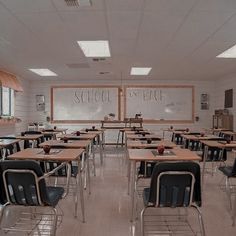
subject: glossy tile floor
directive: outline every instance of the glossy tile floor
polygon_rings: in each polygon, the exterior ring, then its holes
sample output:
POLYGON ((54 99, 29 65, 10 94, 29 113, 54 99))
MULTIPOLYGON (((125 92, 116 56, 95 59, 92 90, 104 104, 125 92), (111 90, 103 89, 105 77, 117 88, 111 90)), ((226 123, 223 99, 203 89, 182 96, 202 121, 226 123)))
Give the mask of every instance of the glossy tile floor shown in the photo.
MULTIPOLYGON (((127 194, 127 189, 126 164, 124 156, 124 151, 122 148, 106 147, 105 151, 104 166, 100 166, 99 158, 97 158, 97 176, 91 178, 91 196, 86 191, 85 197, 86 223, 82 223, 81 214, 76 220, 73 216, 74 205, 72 196, 68 196, 66 199, 62 200, 60 206, 64 213, 63 221, 57 230, 57 235, 60 236, 116 236, 140 236, 139 218, 134 224, 130 223, 130 200, 127 194)), ((202 209, 207 236, 225 236, 236 235, 236 226, 232 228, 228 202, 225 192, 220 188, 219 183, 222 177, 221 173, 217 172, 214 176, 206 175, 206 183, 203 195, 203 205, 202 209)), ((141 200, 138 201, 138 211, 140 211, 142 204, 141 200)), ((152 235, 153 236, 170 235, 157 233, 152 235)), ((25 235, 23 234, 17 233, 9 235, 25 235)), ((1 230, 0 235, 5 235, 1 230)))

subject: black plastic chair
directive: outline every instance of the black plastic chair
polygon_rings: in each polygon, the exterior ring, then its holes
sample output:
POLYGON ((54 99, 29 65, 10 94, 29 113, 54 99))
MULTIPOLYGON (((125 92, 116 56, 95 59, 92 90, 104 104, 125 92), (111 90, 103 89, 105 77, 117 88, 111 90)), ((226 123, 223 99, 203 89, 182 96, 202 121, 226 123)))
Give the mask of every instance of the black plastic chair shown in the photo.
MULTIPOLYGON (((163 208, 175 208, 179 209, 182 208, 186 209, 191 207, 197 211, 200 228, 201 235, 205 235, 204 225, 201 213, 199 208, 201 205, 201 188, 200 171, 200 167, 197 163, 191 162, 181 162, 173 163, 163 162, 157 164, 154 169, 152 175, 151 180, 150 187, 144 189, 143 194, 144 208, 141 213, 141 229, 142 235, 145 235, 145 228, 150 234, 152 230, 156 231, 155 224, 157 224, 157 227, 163 227, 164 222, 169 225, 160 234, 168 233, 168 234, 172 235, 172 230, 170 233, 171 225, 174 221, 175 227, 177 221, 181 221, 181 227, 186 223, 186 215, 183 220, 178 214, 173 220, 163 220, 164 214, 163 208), (154 208, 158 211, 159 208, 162 208, 161 212, 162 212, 160 219, 156 213, 155 215, 155 219, 152 221, 150 216, 148 216, 148 225, 144 225, 145 212, 147 208, 154 208)), ((175 230, 180 230, 177 226, 175 230)), ((174 232, 177 234, 180 232, 174 232)), ((168 212, 169 215, 169 209, 168 212)))
MULTIPOLYGON (((65 166, 65 164, 63 163, 51 172, 44 174, 41 168, 37 162, 33 161, 19 161, 12 160, 8 161, 4 161, 0 162, 1 178, 3 180, 4 186, 7 202, 3 209, 1 221, 7 208, 11 206, 36 207, 49 207, 52 211, 54 213, 49 215, 53 215, 51 235, 56 235, 56 231, 58 218, 58 214, 56 208, 59 201, 63 196, 64 190, 63 188, 59 187, 46 186, 45 179, 56 171, 65 166)), ((1 229, 9 231, 14 231, 31 233, 35 230, 35 226, 31 225, 32 219, 34 219, 35 215, 40 213, 30 212, 34 215, 30 215, 28 224, 24 225, 27 227, 32 226, 31 228, 21 228, 23 225, 15 223, 11 226, 3 227, 1 225, 1 229)), ((41 214, 44 215, 45 211, 41 214)), ((37 230, 40 230, 39 226, 37 230)))
MULTIPOLYGON (((234 191, 235 194, 235 190, 236 186, 231 183, 230 180, 232 178, 236 178, 236 157, 232 166, 222 166, 218 168, 224 175, 226 178, 225 177, 225 182, 226 192, 229 199, 230 208, 231 210, 233 209, 232 204, 231 196, 234 191)), ((233 211, 233 227, 235 224, 235 214, 233 211)))
POLYGON ((173 133, 172 136, 171 141, 178 145, 182 145, 183 143, 183 139, 181 135, 179 134, 173 133))

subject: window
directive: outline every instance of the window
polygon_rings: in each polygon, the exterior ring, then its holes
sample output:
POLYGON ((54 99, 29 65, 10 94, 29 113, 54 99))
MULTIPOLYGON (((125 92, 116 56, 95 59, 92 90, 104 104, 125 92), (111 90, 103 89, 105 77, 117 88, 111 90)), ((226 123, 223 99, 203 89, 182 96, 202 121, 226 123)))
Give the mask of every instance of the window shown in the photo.
POLYGON ((1 87, 0 92, 0 100, 1 104, 0 115, 3 116, 14 116, 14 90, 6 87, 1 87))
POLYGON ((225 90, 225 99, 224 108, 232 108, 233 106, 233 89, 228 89, 230 90, 225 90))

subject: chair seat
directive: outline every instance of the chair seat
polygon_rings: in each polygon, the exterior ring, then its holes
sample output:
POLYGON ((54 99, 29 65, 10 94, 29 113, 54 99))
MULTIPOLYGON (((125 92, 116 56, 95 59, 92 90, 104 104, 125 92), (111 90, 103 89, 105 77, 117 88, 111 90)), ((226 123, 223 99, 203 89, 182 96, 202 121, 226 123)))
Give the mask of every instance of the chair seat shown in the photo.
POLYGON ((57 187, 50 186, 46 187, 47 190, 48 200, 47 204, 50 206, 51 206, 55 207, 59 201, 62 197, 64 192, 64 188, 60 187, 57 187))
POLYGON ((233 167, 231 166, 226 166, 222 167, 219 167, 219 170, 222 172, 224 172, 222 173, 228 177, 231 177, 236 176, 236 175, 233 174, 233 167))

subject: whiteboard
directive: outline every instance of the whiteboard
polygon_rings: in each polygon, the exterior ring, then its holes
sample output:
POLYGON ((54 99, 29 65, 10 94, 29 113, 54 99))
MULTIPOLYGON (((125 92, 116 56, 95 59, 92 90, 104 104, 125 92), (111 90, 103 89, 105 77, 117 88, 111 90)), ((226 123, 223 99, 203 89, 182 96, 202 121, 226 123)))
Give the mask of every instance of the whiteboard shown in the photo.
POLYGON ((90 122, 103 120, 105 116, 110 113, 114 113, 115 115, 114 119, 117 120, 120 118, 119 107, 119 87, 88 87, 75 86, 71 87, 51 87, 51 116, 53 122, 90 122))
POLYGON ((144 121, 172 121, 193 122, 194 110, 194 86, 145 86, 139 87, 125 87, 125 117, 135 117, 135 114, 141 113, 144 121))

